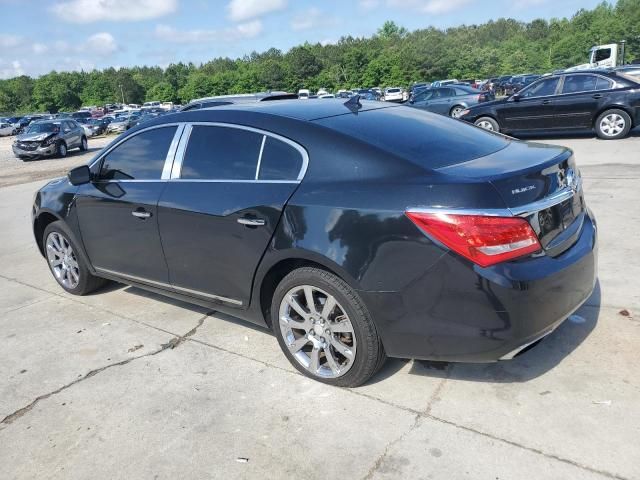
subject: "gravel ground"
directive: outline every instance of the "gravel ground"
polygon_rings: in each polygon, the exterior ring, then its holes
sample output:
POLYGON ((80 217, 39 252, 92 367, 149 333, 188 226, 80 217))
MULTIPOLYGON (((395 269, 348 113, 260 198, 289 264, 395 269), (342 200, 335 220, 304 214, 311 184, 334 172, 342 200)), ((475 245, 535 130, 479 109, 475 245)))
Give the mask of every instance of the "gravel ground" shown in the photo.
POLYGON ((83 153, 77 150, 71 150, 66 158, 47 158, 25 161, 19 159, 14 156, 11 146, 16 137, 0 137, 0 187, 22 184, 38 180, 53 178, 64 175, 72 168, 85 163, 91 158, 103 147, 113 140, 114 136, 104 136, 89 139, 89 150, 83 153))

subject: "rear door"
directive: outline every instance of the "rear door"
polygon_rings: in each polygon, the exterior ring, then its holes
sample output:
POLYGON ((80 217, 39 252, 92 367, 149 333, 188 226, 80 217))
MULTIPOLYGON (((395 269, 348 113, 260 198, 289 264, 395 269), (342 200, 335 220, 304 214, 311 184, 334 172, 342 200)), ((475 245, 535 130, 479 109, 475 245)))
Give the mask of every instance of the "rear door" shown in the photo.
POLYGON ((306 169, 307 155, 304 149, 289 140, 270 133, 236 125, 203 123, 187 125, 174 165, 170 180, 160 199, 158 207, 159 228, 172 286, 178 291, 195 297, 239 307, 248 306, 254 274, 261 258, 271 239, 286 203, 297 187, 306 169))
POLYGON ((551 77, 539 81, 522 90, 518 97, 512 97, 498 108, 499 122, 503 131, 521 131, 547 129, 554 128, 555 103, 556 95, 559 84, 559 77, 551 77))
POLYGON ((599 111, 600 107, 606 100, 608 93, 613 86, 613 82, 605 77, 592 74, 572 74, 564 77, 561 93, 556 100, 556 127, 561 129, 584 128, 592 128, 595 119, 594 115, 599 111))
POLYGON ((168 286, 168 274, 158 230, 157 202, 167 182, 162 179, 165 164, 171 160, 177 144, 178 126, 158 127, 135 134, 108 151, 96 168, 97 180, 79 188, 76 201, 82 239, 91 262, 95 268, 106 273, 168 286))
POLYGON ((439 88, 434 94, 428 109, 433 112, 445 115, 448 115, 452 105, 455 96, 455 92, 453 88, 439 88))

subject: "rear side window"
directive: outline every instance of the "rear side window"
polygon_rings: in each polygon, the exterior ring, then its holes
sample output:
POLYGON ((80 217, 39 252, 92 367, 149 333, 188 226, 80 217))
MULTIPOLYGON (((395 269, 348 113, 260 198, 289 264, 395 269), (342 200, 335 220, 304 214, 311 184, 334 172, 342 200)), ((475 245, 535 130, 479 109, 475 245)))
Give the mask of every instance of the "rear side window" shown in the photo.
POLYGON ((146 131, 131 137, 108 153, 103 161, 100 176, 101 180, 160 180, 167 154, 177 127, 171 126, 146 131))
POLYGON ((565 77, 563 88, 563 93, 575 93, 591 91, 595 90, 598 77, 591 75, 570 75, 565 77))
POLYGON ((289 144, 271 137, 267 136, 262 154, 259 173, 259 180, 296 180, 302 167, 302 156, 300 152, 289 144))
POLYGON ((459 121, 449 119, 417 109, 408 107, 392 107, 363 112, 356 115, 350 114, 316 120, 320 124, 373 145, 393 155, 397 155, 423 167, 435 169, 453 165, 491 154, 506 147, 509 142, 504 137, 486 132, 472 125, 459 121))
POLYGON ((601 77, 597 77, 597 80, 595 90, 608 90, 613 88, 613 82, 605 78, 601 77))
POLYGON ((250 131, 235 128, 195 125, 191 133, 182 166, 181 178, 186 179, 241 180, 254 180, 255 178, 260 148, 262 143, 263 135, 250 131))

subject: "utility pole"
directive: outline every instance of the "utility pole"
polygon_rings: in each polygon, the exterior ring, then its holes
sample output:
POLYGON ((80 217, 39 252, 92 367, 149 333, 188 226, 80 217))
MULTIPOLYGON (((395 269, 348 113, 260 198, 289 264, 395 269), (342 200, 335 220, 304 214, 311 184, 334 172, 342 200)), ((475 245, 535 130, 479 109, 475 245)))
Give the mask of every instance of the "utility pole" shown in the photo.
POLYGON ((121 92, 123 107, 125 104, 125 100, 123 90, 122 84, 119 84, 119 85, 121 92))

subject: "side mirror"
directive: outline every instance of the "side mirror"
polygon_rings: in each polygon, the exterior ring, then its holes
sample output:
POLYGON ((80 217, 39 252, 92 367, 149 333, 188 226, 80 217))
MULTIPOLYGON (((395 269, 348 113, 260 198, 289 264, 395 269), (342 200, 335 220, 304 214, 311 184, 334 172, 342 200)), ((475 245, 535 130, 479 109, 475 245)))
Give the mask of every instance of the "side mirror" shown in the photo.
POLYGON ((510 98, 511 100, 515 102, 519 102, 521 98, 520 94, 518 93, 514 93, 510 98))
POLYGON ((91 181, 91 171, 87 165, 83 165, 75 168, 69 171, 68 176, 69 181, 72 185, 76 186, 86 184, 91 181))

